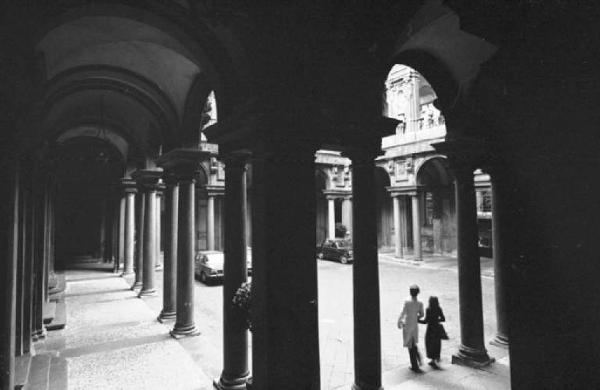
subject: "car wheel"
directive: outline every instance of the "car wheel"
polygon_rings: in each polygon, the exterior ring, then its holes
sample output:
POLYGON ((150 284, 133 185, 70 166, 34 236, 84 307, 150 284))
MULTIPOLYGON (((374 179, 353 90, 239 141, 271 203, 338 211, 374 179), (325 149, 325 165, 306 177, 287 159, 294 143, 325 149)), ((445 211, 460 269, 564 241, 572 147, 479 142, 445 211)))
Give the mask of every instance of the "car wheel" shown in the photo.
POLYGON ((323 258, 323 253, 318 253, 317 256, 318 259, 323 259, 324 257, 323 258))
POLYGON ((206 274, 204 273, 206 272, 201 272, 200 277, 200 281, 205 284, 207 284, 208 280, 208 278, 206 274))
POLYGON ((343 264, 347 264, 348 262, 348 258, 346 256, 342 256, 340 259, 340 262, 343 264))

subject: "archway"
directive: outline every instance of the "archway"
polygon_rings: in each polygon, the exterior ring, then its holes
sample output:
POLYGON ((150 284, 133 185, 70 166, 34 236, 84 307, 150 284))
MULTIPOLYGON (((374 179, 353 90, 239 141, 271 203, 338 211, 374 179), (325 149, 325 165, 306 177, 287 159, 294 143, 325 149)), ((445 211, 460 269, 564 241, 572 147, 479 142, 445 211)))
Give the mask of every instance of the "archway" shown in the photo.
POLYGON ((419 168, 417 175, 417 184, 420 190, 421 210, 422 217, 421 221, 422 247, 423 251, 436 254, 450 254, 456 251, 456 235, 455 202, 452 187, 452 180, 447 169, 447 160, 442 157, 433 157, 425 161, 419 168))
POLYGON ((122 176, 124 169, 122 157, 112 145, 97 139, 88 137, 78 137, 66 142, 56 150, 56 163, 54 169, 56 177, 54 203, 56 219, 55 237, 56 263, 57 268, 64 268, 79 261, 99 260, 103 258, 106 242, 110 240, 107 234, 109 221, 107 217, 111 207, 111 186, 122 176))

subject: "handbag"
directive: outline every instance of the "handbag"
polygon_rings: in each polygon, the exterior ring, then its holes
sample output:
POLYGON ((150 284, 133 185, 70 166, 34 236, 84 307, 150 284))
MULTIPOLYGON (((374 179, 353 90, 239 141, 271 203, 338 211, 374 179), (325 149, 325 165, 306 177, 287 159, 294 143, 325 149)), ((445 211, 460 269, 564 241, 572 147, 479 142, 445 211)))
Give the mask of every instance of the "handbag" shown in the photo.
POLYGON ((449 340, 449 337, 443 325, 440 322, 439 327, 439 335, 441 340, 449 340))

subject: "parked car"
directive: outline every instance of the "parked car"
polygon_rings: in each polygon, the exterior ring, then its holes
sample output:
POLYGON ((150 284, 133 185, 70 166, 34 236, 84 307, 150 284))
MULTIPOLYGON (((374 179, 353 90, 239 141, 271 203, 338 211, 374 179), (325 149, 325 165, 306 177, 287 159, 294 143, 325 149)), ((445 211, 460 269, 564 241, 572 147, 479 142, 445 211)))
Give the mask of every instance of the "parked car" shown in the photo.
POLYGON ((321 245, 317 247, 317 258, 322 259, 336 260, 344 264, 346 264, 353 261, 353 256, 352 241, 349 239, 338 238, 334 239, 325 239, 321 245))
MULTIPOLYGON (((220 251, 197 251, 195 257, 195 276, 201 281, 206 284, 210 281, 220 280, 223 278, 224 258, 224 253, 220 251)), ((246 263, 249 276, 252 272, 251 253, 251 249, 248 247, 246 263)))

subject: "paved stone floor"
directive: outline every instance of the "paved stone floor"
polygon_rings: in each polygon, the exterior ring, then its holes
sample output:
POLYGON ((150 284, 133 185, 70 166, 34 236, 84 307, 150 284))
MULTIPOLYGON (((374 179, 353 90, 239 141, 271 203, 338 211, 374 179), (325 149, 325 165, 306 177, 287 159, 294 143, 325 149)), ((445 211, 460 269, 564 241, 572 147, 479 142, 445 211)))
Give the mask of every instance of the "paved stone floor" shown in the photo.
MULTIPOLYGON (((47 374, 38 375, 37 383, 28 385, 29 389, 210 389, 213 378, 219 377, 222 366, 222 287, 218 284, 207 286, 197 282, 195 292, 196 323, 202 335, 177 341, 169 337, 168 333, 173 323, 160 324, 155 319, 161 308, 161 272, 156 273, 160 295, 139 300, 129 288, 132 279, 115 276, 101 265, 91 265, 85 270, 67 271, 67 326, 64 330, 49 332, 46 341, 36 343, 35 347, 39 356, 48 356, 44 363, 47 374)), ((380 257, 381 317, 383 385, 387 389, 510 389, 507 350, 489 345, 488 351, 498 362, 482 370, 450 365, 450 359, 459 342, 456 259, 430 256, 418 263, 384 254, 380 257), (426 366, 424 374, 415 374, 408 370, 408 355, 402 347, 402 335, 394 325, 411 283, 420 284, 422 292, 421 299, 425 302, 429 295, 437 295, 447 317, 446 328, 451 337, 442 347, 442 370, 433 370, 426 366)), ((353 379, 352 266, 319 260, 319 298, 322 389, 348 389, 353 379)), ((494 335, 495 327, 492 260, 482 259, 482 283, 486 342, 494 335)), ((421 348, 424 352, 421 327, 421 348)))

